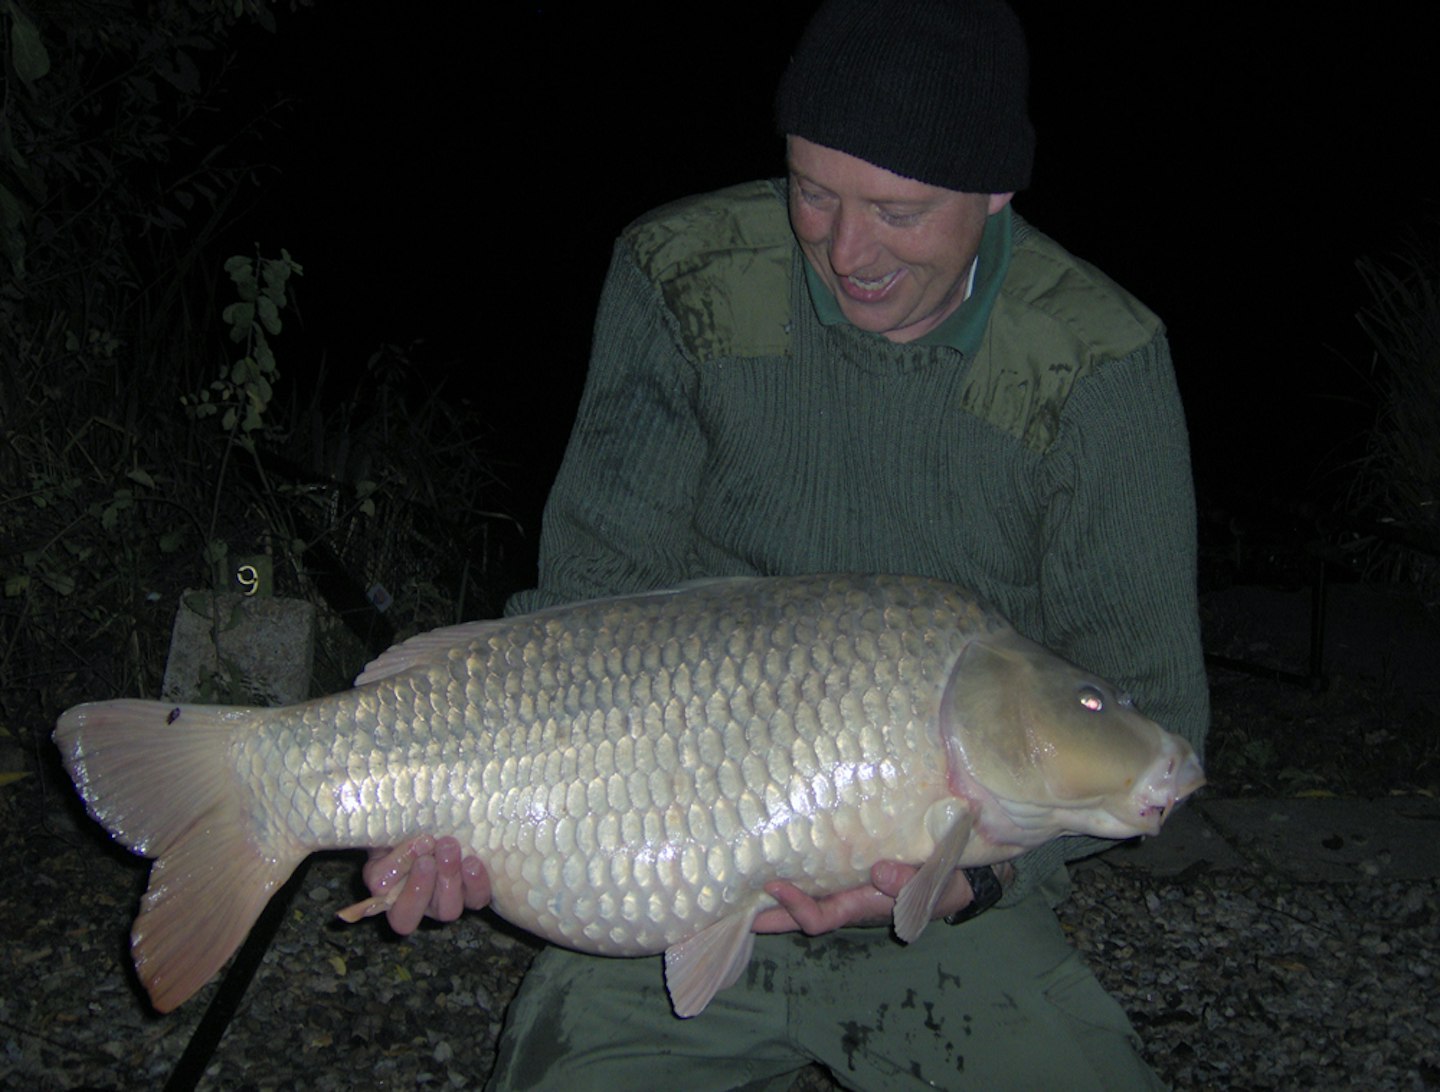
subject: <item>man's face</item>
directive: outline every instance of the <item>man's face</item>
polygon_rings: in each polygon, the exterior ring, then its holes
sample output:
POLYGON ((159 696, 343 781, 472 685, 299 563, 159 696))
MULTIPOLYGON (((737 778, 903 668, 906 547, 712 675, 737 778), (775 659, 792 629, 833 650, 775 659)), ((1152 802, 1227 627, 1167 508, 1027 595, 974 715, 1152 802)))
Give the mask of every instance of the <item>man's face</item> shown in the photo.
POLYGON ((929 333, 960 306, 987 217, 1005 207, 1012 195, 972 194, 949 190, 903 177, 848 154, 793 136, 787 137, 790 221, 805 256, 833 293, 849 323, 902 344, 929 333))

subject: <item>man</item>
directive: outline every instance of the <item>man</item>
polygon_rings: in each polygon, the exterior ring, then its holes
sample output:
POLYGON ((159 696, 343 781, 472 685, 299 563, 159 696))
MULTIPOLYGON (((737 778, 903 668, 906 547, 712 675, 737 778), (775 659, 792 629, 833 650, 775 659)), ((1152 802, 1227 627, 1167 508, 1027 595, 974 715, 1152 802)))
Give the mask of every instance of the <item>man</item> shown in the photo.
MULTIPOLYGON (((790 176, 674 203, 635 222, 619 238, 598 314, 587 388, 542 529, 540 586, 513 599, 510 612, 720 575, 852 571, 908 572, 947 579, 979 591, 1029 636, 1127 687, 1149 714, 1201 747, 1207 715, 1193 585, 1194 521, 1184 424, 1161 323, 1135 299, 1022 221, 1008 206, 1028 181, 1034 142, 1025 107, 1027 63, 1019 24, 999 0, 829 0, 812 20, 783 79, 776 105, 790 176)), ((953 921, 902 947, 882 927, 911 867, 881 862, 869 886, 815 901, 784 882, 767 887, 779 904, 761 915, 751 970, 692 1021, 670 1016, 658 959, 606 960, 550 947, 538 957, 509 1014, 492 1087, 787 1087, 796 1069, 818 1058, 848 1087, 1105 1088, 1152 1087, 1126 1018, 1066 944, 1051 909, 1066 887, 1062 862, 1094 851, 1100 842, 1063 838, 999 870, 957 871, 936 913, 953 921)), ((406 882, 390 921, 403 933, 426 912, 446 920, 489 899, 482 865, 427 838, 370 863, 366 876, 375 891, 406 882)))

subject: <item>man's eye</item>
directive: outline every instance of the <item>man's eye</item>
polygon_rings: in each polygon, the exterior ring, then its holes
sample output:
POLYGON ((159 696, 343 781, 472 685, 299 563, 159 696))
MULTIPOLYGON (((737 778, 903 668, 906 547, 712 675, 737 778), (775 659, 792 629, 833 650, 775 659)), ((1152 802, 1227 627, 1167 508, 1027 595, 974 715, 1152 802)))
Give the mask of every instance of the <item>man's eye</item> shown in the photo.
POLYGON ((880 210, 880 219, 889 226, 908 226, 914 224, 919 218, 919 213, 898 213, 880 210))

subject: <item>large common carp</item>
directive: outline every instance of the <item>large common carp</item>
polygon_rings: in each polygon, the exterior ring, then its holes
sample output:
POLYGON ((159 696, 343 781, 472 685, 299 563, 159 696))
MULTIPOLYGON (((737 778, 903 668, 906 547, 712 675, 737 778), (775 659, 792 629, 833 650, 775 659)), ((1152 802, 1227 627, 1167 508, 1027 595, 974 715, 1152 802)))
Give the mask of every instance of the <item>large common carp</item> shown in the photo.
POLYGON ((89 811, 124 845, 156 860, 131 939, 137 970, 157 1009, 167 1012, 195 993, 239 945, 268 899, 306 855, 321 848, 393 846, 419 833, 452 834, 486 861, 495 910, 513 923, 561 945, 615 957, 666 952, 666 980, 678 1015, 695 1015, 746 967, 755 914, 774 903, 762 885, 785 878, 816 896, 866 883, 872 863, 889 858, 923 866, 896 902, 894 930, 907 943, 921 934, 953 868, 1004 861, 1063 833, 1119 838, 1156 832, 1177 801, 1204 782, 1193 748, 1135 711, 1125 694, 1029 641, 963 589, 929 579, 878 576, 724 579, 436 630, 397 645, 372 662, 349 691, 289 707, 256 709, 120 700, 79 705, 61 716, 54 738, 89 811))

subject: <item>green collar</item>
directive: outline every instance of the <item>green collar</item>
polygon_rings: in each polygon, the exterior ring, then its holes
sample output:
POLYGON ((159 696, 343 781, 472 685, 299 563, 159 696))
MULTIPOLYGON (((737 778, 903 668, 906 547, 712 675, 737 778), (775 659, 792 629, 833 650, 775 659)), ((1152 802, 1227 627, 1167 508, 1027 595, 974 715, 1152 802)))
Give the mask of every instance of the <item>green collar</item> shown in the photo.
MULTIPOLYGON (((940 326, 911 344, 929 346, 948 346, 968 355, 977 351, 992 308, 1009 266, 1013 234, 1012 213, 1008 204, 1001 211, 988 217, 977 255, 976 275, 970 296, 940 326)), ((820 322, 827 326, 846 324, 840 305, 807 260, 804 264, 810 297, 820 322)))

